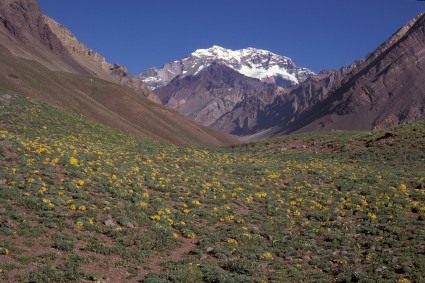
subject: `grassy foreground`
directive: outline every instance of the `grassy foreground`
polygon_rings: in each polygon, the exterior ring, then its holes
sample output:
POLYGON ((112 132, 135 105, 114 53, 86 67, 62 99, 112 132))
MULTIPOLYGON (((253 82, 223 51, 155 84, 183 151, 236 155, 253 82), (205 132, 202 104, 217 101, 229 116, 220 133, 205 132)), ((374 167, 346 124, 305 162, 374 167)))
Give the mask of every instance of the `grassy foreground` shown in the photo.
POLYGON ((124 282, 406 282, 425 282, 425 126, 423 122, 378 132, 363 133, 337 132, 296 135, 266 141, 227 148, 212 149, 170 146, 129 136, 14 94, 1 91, 0 100, 0 282, 83 282, 87 281, 124 282))

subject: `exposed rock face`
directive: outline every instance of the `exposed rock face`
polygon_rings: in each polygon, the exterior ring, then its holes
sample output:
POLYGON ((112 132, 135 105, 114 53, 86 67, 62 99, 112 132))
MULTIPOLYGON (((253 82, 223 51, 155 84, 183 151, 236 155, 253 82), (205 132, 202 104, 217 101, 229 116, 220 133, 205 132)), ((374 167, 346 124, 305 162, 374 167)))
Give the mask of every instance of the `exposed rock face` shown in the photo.
POLYGON ((160 98, 163 104, 175 109, 194 120, 204 125, 209 126, 215 129, 235 134, 245 129, 253 126, 251 117, 255 117, 257 111, 273 101, 275 97, 275 87, 266 84, 257 79, 247 77, 222 64, 213 63, 193 76, 185 76, 182 78, 177 78, 164 87, 155 90, 155 92, 160 98), (224 115, 228 115, 239 108, 244 111, 238 111, 226 119, 222 119, 224 115))
POLYGON ((257 78, 264 82, 276 84, 283 87, 288 87, 299 83, 315 74, 308 69, 296 66, 290 58, 275 54, 269 51, 253 48, 249 48, 233 51, 235 50, 226 49, 219 46, 214 46, 207 49, 199 49, 180 60, 168 63, 159 70, 153 67, 141 73, 138 77, 148 85, 152 89, 158 88, 167 84, 176 77, 180 77, 195 75, 210 65, 214 62, 224 65, 250 78, 257 78))
POLYGON ((14 54, 23 58, 36 60, 48 66, 53 69, 87 74, 87 71, 76 63, 56 35, 52 31, 46 23, 39 7, 35 0, 2 0, 0 3, 0 37, 1 43, 5 46, 14 54), (51 52, 58 56, 57 60, 51 60, 51 52))
POLYGON ((259 130, 266 130, 263 134, 259 134, 255 138, 261 138, 269 136, 297 131, 308 131, 338 129, 345 130, 368 130, 386 127, 414 121, 425 118, 425 14, 421 14, 399 30, 391 37, 363 60, 355 62, 347 69, 342 69, 337 72, 332 72, 317 81, 308 80, 296 87, 286 96, 278 97, 274 103, 267 107, 262 114, 263 122, 259 130), (278 119, 273 115, 279 115, 278 119))
POLYGON ((59 53, 62 51, 62 47, 60 43, 46 27, 39 7, 35 0, 3 0, 0 4, 0 19, 5 29, 11 33, 24 44, 31 45, 30 37, 34 37, 46 44, 50 44, 51 49, 59 53))

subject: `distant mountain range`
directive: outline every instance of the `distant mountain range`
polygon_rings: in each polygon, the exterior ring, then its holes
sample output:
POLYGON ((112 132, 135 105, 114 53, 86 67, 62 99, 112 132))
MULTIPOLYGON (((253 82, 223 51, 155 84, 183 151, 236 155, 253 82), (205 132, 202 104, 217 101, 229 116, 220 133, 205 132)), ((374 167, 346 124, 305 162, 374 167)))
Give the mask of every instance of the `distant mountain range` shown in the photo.
POLYGON ((289 58, 274 54, 268 51, 251 48, 234 51, 217 46, 206 49, 199 49, 180 60, 166 64, 162 69, 151 68, 137 76, 158 94, 163 104, 177 110, 188 117, 211 128, 252 139, 256 139, 294 132, 325 130, 369 130, 397 125, 425 118, 425 88, 424 57, 425 51, 424 14, 421 14, 401 28, 375 51, 364 58, 354 62, 349 66, 336 71, 323 71, 317 75, 305 68, 297 67, 289 58))

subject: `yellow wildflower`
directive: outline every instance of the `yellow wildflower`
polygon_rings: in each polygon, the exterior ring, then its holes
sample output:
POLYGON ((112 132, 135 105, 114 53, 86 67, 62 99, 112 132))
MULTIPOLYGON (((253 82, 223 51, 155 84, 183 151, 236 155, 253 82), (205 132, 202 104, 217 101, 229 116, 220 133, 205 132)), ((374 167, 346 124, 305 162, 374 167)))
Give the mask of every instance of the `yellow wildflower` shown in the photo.
POLYGON ((376 214, 370 213, 368 213, 369 217, 373 220, 377 218, 376 214))
POLYGON ((74 165, 78 165, 78 159, 77 159, 73 157, 71 157, 70 160, 70 164, 74 165))
POLYGON ((272 259, 273 257, 272 253, 268 252, 264 252, 260 257, 260 259, 272 259))

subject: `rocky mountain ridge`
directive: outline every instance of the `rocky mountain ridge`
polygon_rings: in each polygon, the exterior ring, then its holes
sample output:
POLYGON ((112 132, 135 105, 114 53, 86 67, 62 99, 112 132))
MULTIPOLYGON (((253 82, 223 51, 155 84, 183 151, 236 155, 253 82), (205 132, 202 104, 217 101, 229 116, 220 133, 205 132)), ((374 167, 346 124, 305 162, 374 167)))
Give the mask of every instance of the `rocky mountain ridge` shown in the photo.
POLYGON ((258 117, 263 121, 252 138, 257 139, 294 132, 316 131, 323 130, 370 130, 383 128, 425 119, 425 76, 423 71, 425 67, 425 13, 422 13, 403 26, 373 52, 367 55, 364 59, 354 62, 351 66, 325 74, 319 74, 318 78, 310 78, 293 89, 286 95, 277 97, 258 117))
POLYGON ((3 0, 0 4, 0 39, 13 55, 26 59, 35 60, 39 62, 53 70, 89 75, 111 81, 120 83, 147 97, 153 101, 159 103, 159 99, 141 82, 133 77, 130 73, 115 72, 114 65, 108 63, 102 55, 88 47, 77 39, 72 32, 65 27, 49 17, 43 14, 36 1, 27 1, 3 0))
POLYGON ((88 69, 96 76, 108 80, 121 82, 119 83, 130 88, 140 94, 157 103, 160 103, 158 97, 152 92, 139 80, 132 75, 130 73, 125 67, 118 64, 112 64, 106 61, 105 57, 88 47, 77 39, 74 34, 65 27, 52 19, 44 15, 43 17, 46 23, 63 45, 74 60, 88 69))

